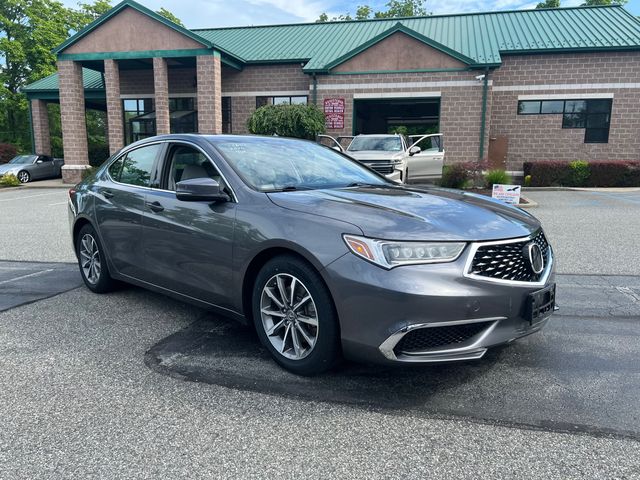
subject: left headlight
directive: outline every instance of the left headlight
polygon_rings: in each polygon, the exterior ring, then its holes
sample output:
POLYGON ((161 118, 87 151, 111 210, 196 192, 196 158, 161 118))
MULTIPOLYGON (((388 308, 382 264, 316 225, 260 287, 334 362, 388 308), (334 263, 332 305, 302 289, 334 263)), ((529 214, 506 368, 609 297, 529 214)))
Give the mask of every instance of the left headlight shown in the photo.
POLYGON ((422 264, 450 262, 456 260, 465 248, 465 242, 400 242, 383 240, 351 235, 342 235, 345 243, 353 253, 384 268, 390 269, 397 266, 413 264, 422 264))

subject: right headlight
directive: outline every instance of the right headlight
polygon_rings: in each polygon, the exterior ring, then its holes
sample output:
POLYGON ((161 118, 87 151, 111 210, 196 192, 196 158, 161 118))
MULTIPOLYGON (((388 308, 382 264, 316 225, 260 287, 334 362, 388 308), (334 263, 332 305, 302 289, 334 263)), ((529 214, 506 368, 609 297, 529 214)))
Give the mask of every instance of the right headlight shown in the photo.
POLYGON ((419 264, 442 263, 454 261, 458 258, 464 249, 466 244, 462 242, 404 242, 390 241, 345 234, 343 238, 346 244, 353 253, 384 268, 389 269, 400 265, 419 264))

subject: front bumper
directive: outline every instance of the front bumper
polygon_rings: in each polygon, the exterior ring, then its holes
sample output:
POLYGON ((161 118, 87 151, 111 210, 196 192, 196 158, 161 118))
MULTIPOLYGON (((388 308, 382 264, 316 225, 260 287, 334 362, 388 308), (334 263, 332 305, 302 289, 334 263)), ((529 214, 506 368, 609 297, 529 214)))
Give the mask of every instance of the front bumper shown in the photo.
POLYGON ((550 263, 542 284, 531 285, 499 283, 466 277, 464 273, 471 248, 467 247, 456 262, 427 265, 409 265, 386 270, 365 261, 352 254, 347 254, 329 265, 325 270, 339 316, 344 354, 348 357, 361 361, 381 363, 409 362, 414 363, 446 362, 481 358, 489 347, 507 343, 540 330, 550 320, 548 315, 531 324, 526 317, 526 303, 530 293, 555 283, 554 264, 550 263), (455 336, 455 342, 429 345, 429 335, 433 334, 455 336), (419 348, 421 339, 408 336, 426 338, 426 348, 419 348), (411 340, 412 349, 406 349, 407 340, 411 340))

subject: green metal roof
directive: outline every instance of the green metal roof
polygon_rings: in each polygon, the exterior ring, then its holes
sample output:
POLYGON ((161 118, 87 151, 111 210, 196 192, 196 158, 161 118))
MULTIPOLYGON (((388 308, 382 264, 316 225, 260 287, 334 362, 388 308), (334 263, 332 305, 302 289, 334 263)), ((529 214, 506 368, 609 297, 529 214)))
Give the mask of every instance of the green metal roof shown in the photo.
MULTIPOLYGON (((305 62, 304 72, 325 72, 399 30, 474 67, 500 66, 501 55, 538 52, 618 50, 640 50, 640 21, 620 6, 601 6, 495 12, 356 21, 187 30, 177 26, 179 30, 188 32, 190 37, 202 39, 202 43, 235 60, 237 64, 305 62)), ((123 8, 128 6, 156 17, 155 13, 131 0, 125 0, 85 29, 69 39, 55 51, 61 51, 123 8)), ((22 88, 26 93, 59 89, 56 74, 22 88)), ((102 77, 99 72, 83 69, 85 89, 103 89, 102 77)))
MULTIPOLYGON (((48 76, 21 88, 21 91, 27 93, 35 92, 58 91, 59 89, 58 76, 57 73, 48 76)), ((102 73, 97 71, 86 68, 82 68, 83 78, 83 82, 85 90, 104 90, 104 82, 102 73)))
POLYGON ((249 63, 296 61, 308 61, 304 71, 325 71, 359 46, 373 42, 400 25, 407 31, 414 32, 414 36, 428 39, 435 44, 468 59, 471 66, 497 65, 501 63, 501 54, 537 51, 621 49, 640 49, 640 22, 620 6, 610 6, 508 11, 472 14, 442 15, 394 19, 228 28, 200 29, 192 31, 213 43, 233 52, 249 63))

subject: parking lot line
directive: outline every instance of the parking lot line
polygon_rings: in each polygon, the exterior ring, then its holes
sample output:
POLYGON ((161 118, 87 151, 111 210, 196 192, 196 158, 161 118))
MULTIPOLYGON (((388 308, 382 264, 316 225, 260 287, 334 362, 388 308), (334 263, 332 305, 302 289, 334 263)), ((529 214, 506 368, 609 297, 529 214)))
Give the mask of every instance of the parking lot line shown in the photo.
POLYGON ((53 269, 46 269, 44 270, 24 275, 10 279, 2 281, 0 281, 0 285, 1 285, 28 278, 38 276, 53 271, 53 269))
POLYGON ((32 195, 17 197, 10 198, 4 199, 0 199, 0 202, 4 202, 16 200, 20 200, 44 196, 54 195, 58 195, 61 193, 58 191, 55 192, 47 193, 32 195))

